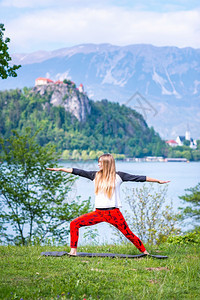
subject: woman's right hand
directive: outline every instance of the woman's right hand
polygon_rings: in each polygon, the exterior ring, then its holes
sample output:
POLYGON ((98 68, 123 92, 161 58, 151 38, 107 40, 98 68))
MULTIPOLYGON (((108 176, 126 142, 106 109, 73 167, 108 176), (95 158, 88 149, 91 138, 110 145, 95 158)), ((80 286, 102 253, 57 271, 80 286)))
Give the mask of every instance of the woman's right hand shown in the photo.
POLYGON ((56 171, 62 171, 62 169, 60 168, 46 168, 47 170, 56 171))
POLYGON ((68 169, 62 168, 46 168, 47 170, 56 171, 62 171, 68 173, 72 173, 73 169, 71 168, 66 168, 68 169))

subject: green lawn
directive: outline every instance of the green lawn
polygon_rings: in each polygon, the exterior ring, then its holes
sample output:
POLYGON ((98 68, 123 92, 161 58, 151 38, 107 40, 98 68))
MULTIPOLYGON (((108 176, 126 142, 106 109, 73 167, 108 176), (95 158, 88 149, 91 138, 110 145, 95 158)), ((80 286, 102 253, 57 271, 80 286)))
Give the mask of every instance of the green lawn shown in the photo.
MULTIPOLYGON (((160 260, 147 257, 137 259, 70 257, 40 257, 41 251, 69 251, 69 247, 31 246, 33 247, 1 246, 0 249, 1 278, 0 293, 0 299, 69 299, 120 299, 120 300, 133 299, 139 300, 144 299, 200 299, 200 278, 199 265, 200 253, 198 245, 179 246, 163 244, 158 247, 147 247, 151 252, 169 256, 169 258, 164 260, 160 260)), ((122 246, 105 245, 103 246, 91 246, 79 247, 78 251, 87 252, 107 252, 133 254, 139 254, 138 250, 130 244, 122 246)))

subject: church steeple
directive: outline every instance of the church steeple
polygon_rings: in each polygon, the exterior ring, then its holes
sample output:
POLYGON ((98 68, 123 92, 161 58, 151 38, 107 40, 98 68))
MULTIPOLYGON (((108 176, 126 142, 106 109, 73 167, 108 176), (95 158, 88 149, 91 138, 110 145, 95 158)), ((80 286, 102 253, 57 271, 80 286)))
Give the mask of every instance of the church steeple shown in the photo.
POLYGON ((187 129, 185 135, 185 140, 189 140, 190 142, 191 136, 190 138, 190 133, 189 124, 187 124, 187 129))

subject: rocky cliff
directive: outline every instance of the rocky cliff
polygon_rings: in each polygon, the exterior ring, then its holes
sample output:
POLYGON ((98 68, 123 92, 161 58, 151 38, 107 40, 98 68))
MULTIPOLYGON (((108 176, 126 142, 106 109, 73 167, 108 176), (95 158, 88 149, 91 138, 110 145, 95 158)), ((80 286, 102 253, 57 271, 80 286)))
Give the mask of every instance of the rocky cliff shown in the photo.
POLYGON ((87 95, 84 93, 79 92, 79 91, 75 86, 74 84, 66 84, 64 83, 56 84, 52 83, 54 84, 50 84, 35 86, 32 90, 32 92, 40 94, 40 96, 44 96, 48 98, 53 106, 61 106, 65 108, 65 110, 69 112, 77 118, 80 122, 84 122, 86 120, 86 116, 90 113, 91 109, 87 95))

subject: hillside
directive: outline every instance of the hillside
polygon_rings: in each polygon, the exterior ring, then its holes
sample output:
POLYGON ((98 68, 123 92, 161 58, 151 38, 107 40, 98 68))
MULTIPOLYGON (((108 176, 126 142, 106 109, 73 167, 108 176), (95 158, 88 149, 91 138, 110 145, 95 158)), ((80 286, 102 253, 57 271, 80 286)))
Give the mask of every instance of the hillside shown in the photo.
POLYGON ((107 98, 111 101, 118 102, 122 104, 126 104, 135 109, 142 114, 149 126, 153 126, 163 139, 175 139, 177 135, 184 135, 188 124, 193 138, 200 139, 199 131, 200 87, 200 49, 169 47, 157 47, 150 45, 141 45, 117 46, 106 44, 94 45, 96 44, 85 44, 68 48, 60 49, 51 52, 43 51, 26 54, 17 54, 13 55, 13 62, 17 64, 22 64, 22 68, 19 70, 17 78, 10 78, 5 81, 0 81, 0 89, 20 88, 33 86, 34 82, 37 77, 48 77, 54 80, 68 78, 78 82, 82 82, 90 98, 96 100, 107 98), (129 100, 138 91, 142 97, 138 100, 136 96, 129 100))
POLYGON ((91 151, 92 150, 100 150, 104 152, 111 152, 133 156, 142 157, 148 155, 164 155, 166 148, 165 143, 153 129, 148 127, 142 116, 134 110, 125 106, 105 100, 95 102, 91 100, 83 93, 79 92, 75 85, 69 82, 67 84, 55 85, 48 85, 29 89, 25 88, 22 90, 18 89, 2 92, 0 92, 0 101, 1 117, 0 129, 1 135, 5 138, 9 136, 12 129, 16 129, 22 134, 27 126, 31 127, 35 131, 42 128, 38 135, 38 141, 40 145, 44 145, 49 142, 53 142, 56 146, 58 152, 66 150, 73 151, 74 149, 91 151))

